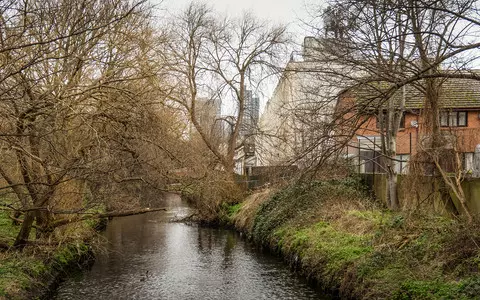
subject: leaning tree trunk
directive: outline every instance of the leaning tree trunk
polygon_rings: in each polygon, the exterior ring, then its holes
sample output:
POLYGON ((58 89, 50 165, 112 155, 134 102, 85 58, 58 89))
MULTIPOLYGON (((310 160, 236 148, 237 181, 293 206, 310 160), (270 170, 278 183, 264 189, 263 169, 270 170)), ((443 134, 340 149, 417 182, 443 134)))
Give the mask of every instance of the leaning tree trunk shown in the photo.
POLYGON ((28 240, 35 218, 35 213, 34 211, 30 211, 25 213, 25 216, 19 232, 13 245, 16 248, 23 248, 28 240))
POLYGON ((36 211, 35 217, 37 229, 36 232, 36 239, 41 239, 50 237, 50 236, 53 231, 51 226, 50 225, 52 217, 52 215, 50 212, 46 211, 38 210, 40 211, 36 211))
MULTIPOLYGON (((440 165, 438 157, 434 158, 434 162, 444 182, 449 188, 453 193, 458 200, 463 211, 469 223, 473 222, 473 218, 467 205, 467 200, 461 184, 461 176, 456 176, 453 178, 448 175, 443 169, 440 165)), ((457 161, 458 162, 460 161, 458 153, 455 153, 457 161)))

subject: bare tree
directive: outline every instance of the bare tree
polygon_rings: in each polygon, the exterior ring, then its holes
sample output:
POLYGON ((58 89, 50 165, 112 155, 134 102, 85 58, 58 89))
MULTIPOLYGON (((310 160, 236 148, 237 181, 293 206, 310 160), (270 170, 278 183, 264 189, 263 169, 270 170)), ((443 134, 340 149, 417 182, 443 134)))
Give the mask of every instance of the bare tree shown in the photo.
POLYGON ((0 131, 1 146, 0 173, 5 182, 1 189, 14 194, 17 200, 2 206, 16 211, 14 218, 23 223, 14 245, 23 246, 28 239, 32 228, 36 228, 37 237, 47 236, 58 226, 68 223, 69 214, 83 212, 102 201, 97 197, 112 183, 123 183, 140 177, 141 173, 155 157, 148 157, 152 153, 161 153, 170 162, 176 160, 163 143, 157 146, 143 133, 153 126, 144 122, 161 116, 153 112, 161 108, 150 80, 156 72, 155 67, 147 58, 151 54, 152 36, 147 7, 144 3, 119 0, 103 1, 2 1, 0 53, 2 66, 0 77, 0 112, 2 116, 0 131), (70 196, 76 200, 66 204, 64 199, 70 196))
MULTIPOLYGON (((333 85, 338 85, 338 78, 342 78, 342 87, 352 87, 357 90, 369 90, 368 95, 358 97, 357 108, 364 109, 372 113, 376 111, 385 117, 379 117, 383 125, 379 130, 382 137, 381 147, 383 156, 387 159, 386 170, 388 176, 389 207, 398 208, 398 200, 396 196, 395 145, 396 135, 404 106, 403 89, 407 86, 412 87, 425 96, 425 103, 423 110, 424 119, 428 121, 420 125, 422 132, 433 137, 431 140, 433 148, 441 146, 439 119, 440 104, 438 94, 445 78, 464 78, 479 79, 475 72, 461 71, 479 57, 472 50, 479 46, 477 40, 473 38, 478 27, 479 16, 476 1, 369 1, 342 1, 330 1, 331 6, 336 11, 341 11, 342 20, 337 20, 336 24, 340 24, 342 28, 328 27, 333 33, 341 29, 341 34, 336 36, 327 32, 326 37, 321 39, 319 50, 325 55, 315 59, 344 67, 347 71, 337 68, 323 68, 318 74, 333 85)), ((353 134, 362 124, 360 116, 351 125, 353 134)), ((340 143, 339 148, 345 146, 340 143)))
POLYGON ((167 51, 172 56, 168 59, 172 63, 171 74, 173 85, 169 97, 186 110, 190 121, 209 149, 216 157, 225 171, 233 174, 235 149, 244 142, 245 137, 240 135, 242 123, 245 119, 245 107, 247 96, 247 86, 254 90, 263 79, 274 74, 278 73, 278 63, 282 58, 283 51, 289 40, 284 26, 271 26, 254 18, 251 14, 246 13, 239 19, 219 18, 217 13, 208 8, 205 4, 191 3, 181 15, 174 18, 172 29, 172 43, 167 51), (231 128, 224 147, 218 147, 207 134, 208 130, 199 121, 199 104, 202 99, 209 101, 221 101, 225 107, 229 102, 235 109, 235 115, 231 118, 218 118, 218 121, 231 128))

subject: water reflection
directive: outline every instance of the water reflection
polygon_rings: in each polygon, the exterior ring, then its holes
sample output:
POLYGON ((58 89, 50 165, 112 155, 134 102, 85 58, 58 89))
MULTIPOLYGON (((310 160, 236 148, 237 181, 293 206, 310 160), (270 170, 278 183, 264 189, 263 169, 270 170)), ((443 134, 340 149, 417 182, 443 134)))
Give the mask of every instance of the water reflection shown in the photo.
POLYGON ((293 276, 278 258, 266 254, 262 254, 232 231, 188 226, 184 224, 167 222, 174 216, 188 214, 188 209, 178 197, 170 195, 165 204, 172 208, 168 213, 162 212, 114 219, 109 225, 105 233, 108 251, 99 255, 91 270, 85 272, 83 277, 78 280, 69 279, 60 286, 55 299, 279 299, 326 299, 297 277, 293 276))

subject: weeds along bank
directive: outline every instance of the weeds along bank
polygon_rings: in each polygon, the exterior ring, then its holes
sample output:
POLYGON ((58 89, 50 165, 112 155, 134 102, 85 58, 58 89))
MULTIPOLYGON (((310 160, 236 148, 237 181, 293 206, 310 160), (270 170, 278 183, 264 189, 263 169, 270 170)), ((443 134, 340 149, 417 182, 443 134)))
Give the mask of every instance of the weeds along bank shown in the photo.
POLYGON ((0 210, 0 242, 4 247, 0 252, 0 299, 48 299, 48 293, 52 291, 59 278, 72 269, 93 259, 91 247, 89 245, 96 234, 94 228, 98 221, 87 221, 75 223, 64 227, 62 231, 57 233, 57 239, 55 243, 44 241, 34 245, 27 245, 22 251, 5 248, 12 243, 19 230, 20 225, 14 225, 6 212, 0 210))
POLYGON ((294 185, 278 190, 266 190, 253 194, 240 204, 224 207, 224 218, 255 241, 279 252, 308 277, 320 283, 324 289, 337 293, 343 298, 368 299, 477 299, 480 294, 480 222, 468 225, 450 218, 418 212, 393 213, 384 209, 365 195, 354 180, 345 180, 294 185))
POLYGON ((237 184, 223 172, 207 172, 204 177, 186 185, 181 188, 181 195, 190 205, 196 209, 196 213, 190 217, 190 219, 199 223, 206 225, 218 225, 219 219, 219 215, 223 215, 223 210, 230 205, 237 203, 244 198, 244 193, 237 184))

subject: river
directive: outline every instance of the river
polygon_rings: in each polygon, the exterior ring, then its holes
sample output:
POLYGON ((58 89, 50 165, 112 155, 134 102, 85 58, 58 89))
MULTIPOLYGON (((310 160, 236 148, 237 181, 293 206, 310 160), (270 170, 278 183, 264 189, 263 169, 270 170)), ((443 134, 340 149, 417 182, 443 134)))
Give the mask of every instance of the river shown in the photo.
POLYGON ((188 214, 190 208, 177 196, 169 193, 163 200, 168 212, 159 212, 113 219, 108 225, 105 232, 105 250, 98 253, 96 260, 91 269, 84 271, 81 275, 66 279, 59 287, 55 295, 54 299, 183 299, 330 299, 311 287, 303 280, 292 273, 278 257, 258 250, 250 243, 241 238, 237 233, 229 230, 198 227, 169 221, 173 218, 188 214))

